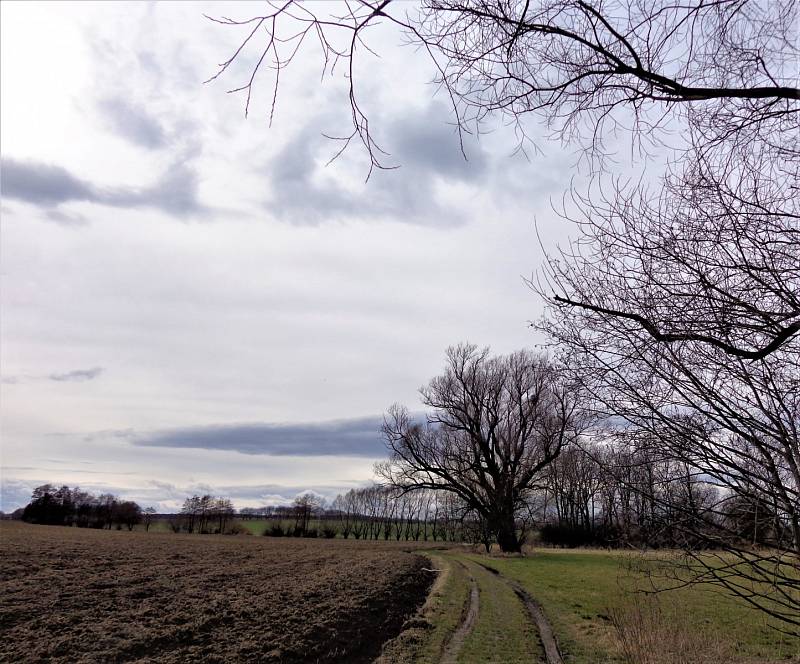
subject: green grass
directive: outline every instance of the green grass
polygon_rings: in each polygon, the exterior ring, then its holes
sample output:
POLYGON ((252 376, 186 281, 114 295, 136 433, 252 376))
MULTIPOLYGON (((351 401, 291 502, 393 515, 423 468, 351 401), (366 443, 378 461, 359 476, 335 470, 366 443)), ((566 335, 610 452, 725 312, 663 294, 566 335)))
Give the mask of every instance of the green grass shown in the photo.
MULTIPOLYGON (((172 532, 169 521, 165 519, 155 519, 151 521, 148 532, 172 532)), ((144 532, 146 527, 142 524, 138 524, 135 529, 144 532)))
POLYGON ((520 582, 542 606, 556 633, 562 653, 568 662, 594 662, 608 659, 613 629, 608 614, 610 604, 618 602, 620 595, 619 579, 621 570, 618 559, 600 554, 545 552, 534 557, 501 559, 481 557, 482 561, 507 576, 520 582))
MULTIPOLYGON (((264 519, 253 519, 251 520, 237 520, 237 523, 249 532, 250 534, 259 536, 263 535, 265 530, 272 525, 279 523, 278 521, 272 521, 264 519)), ((287 524, 282 524, 285 529, 287 524)))
POLYGON ((458 661, 465 664, 479 662, 489 664, 526 664, 545 661, 536 630, 527 613, 527 609, 509 586, 495 575, 473 563, 468 563, 472 574, 477 582, 480 594, 480 607, 477 621, 471 633, 466 639, 458 661))
MULTIPOLYGON (((261 536, 267 528, 273 525, 280 524, 285 530, 290 527, 294 527, 294 521, 288 520, 258 519, 234 519, 233 523, 240 525, 248 532, 253 535, 261 536)), ((149 532, 172 532, 170 525, 170 521, 166 519, 155 519, 151 522, 149 532)), ((144 531, 144 524, 138 524, 135 529, 138 531, 144 531)), ((312 527, 319 524, 311 523, 312 527)))
POLYGON ((652 596, 634 592, 643 586, 640 578, 628 570, 626 554, 590 551, 537 550, 525 558, 479 558, 505 575, 518 581, 541 603, 557 635, 566 663, 623 662, 621 646, 611 618, 615 613, 631 620, 642 609, 647 613, 656 610, 663 625, 650 625, 652 631, 662 627, 677 628, 689 647, 707 648, 710 657, 717 656, 723 661, 800 661, 800 639, 786 636, 769 627, 764 616, 711 586, 695 586, 652 596))

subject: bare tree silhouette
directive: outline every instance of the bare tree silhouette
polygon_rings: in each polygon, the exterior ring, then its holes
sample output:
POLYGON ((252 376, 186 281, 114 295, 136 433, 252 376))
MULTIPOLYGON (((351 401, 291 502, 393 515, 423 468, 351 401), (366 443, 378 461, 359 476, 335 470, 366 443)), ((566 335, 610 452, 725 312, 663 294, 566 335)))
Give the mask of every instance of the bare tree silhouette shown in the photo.
POLYGON ((414 423, 404 407, 394 406, 385 417, 384 436, 392 454, 389 462, 378 467, 379 474, 393 486, 409 491, 428 489, 455 494, 484 520, 503 551, 519 551, 521 544, 517 529, 518 513, 548 467, 567 445, 576 441, 584 424, 579 408, 579 394, 562 381, 558 371, 544 358, 522 350, 507 356, 491 356, 488 349, 479 349, 472 344, 448 348, 445 372, 421 389, 422 402, 432 410, 425 424, 414 423))

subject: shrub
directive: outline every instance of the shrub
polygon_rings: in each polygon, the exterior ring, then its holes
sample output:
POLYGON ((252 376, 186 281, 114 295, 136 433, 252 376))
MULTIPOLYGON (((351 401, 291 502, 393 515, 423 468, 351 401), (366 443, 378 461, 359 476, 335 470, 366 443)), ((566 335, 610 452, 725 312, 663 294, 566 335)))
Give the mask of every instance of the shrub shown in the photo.
POLYGON ((550 524, 546 524, 541 529, 540 534, 540 538, 543 543, 561 547, 574 548, 594 543, 594 537, 591 531, 581 528, 566 525, 550 524))
POLYGON ((326 526, 322 528, 321 532, 325 539, 330 539, 335 538, 337 533, 336 529, 329 526, 326 526))
POLYGON ((278 524, 273 524, 266 529, 263 534, 264 536, 281 537, 285 535, 284 531, 280 523, 276 523, 278 524))

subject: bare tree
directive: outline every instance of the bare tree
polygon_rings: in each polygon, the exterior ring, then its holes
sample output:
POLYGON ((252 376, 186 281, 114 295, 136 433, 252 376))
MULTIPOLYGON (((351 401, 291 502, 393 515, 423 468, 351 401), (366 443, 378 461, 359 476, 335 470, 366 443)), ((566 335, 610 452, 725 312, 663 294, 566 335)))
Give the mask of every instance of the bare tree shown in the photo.
POLYGON ((142 521, 142 509, 138 504, 132 501, 123 501, 118 503, 115 513, 115 517, 120 525, 125 525, 131 532, 136 525, 142 521))
POLYGON ((142 510, 142 516, 146 532, 149 532, 149 527, 151 526, 153 518, 157 512, 154 507, 147 507, 142 510))
POLYGON ((334 510, 338 517, 340 525, 340 531, 344 539, 348 539, 354 528, 354 522, 357 518, 355 495, 355 489, 351 489, 345 494, 337 495, 332 505, 332 509, 334 510))
MULTIPOLYGON (((353 128, 343 147, 358 138, 376 167, 385 165, 358 96, 353 59, 370 51, 365 41, 370 25, 391 22, 430 57, 461 131, 480 131, 482 122, 498 113, 516 125, 524 147, 527 116, 544 119, 557 138, 582 148, 601 171, 588 193, 573 192, 562 212, 578 232, 573 244, 554 257, 534 286, 551 304, 548 318, 539 324, 566 356, 577 380, 596 398, 596 409, 616 424, 607 434, 635 457, 657 449, 657 464, 683 464, 688 478, 707 479, 718 487, 717 509, 695 510, 692 481, 674 521, 727 552, 726 566, 687 550, 699 578, 715 581, 789 626, 800 627, 796 569, 800 562, 800 216, 797 182, 800 174, 797 4, 796 0, 684 2, 617 0, 589 4, 583 0, 429 0, 418 6, 370 0, 345 4, 339 17, 317 16, 313 6, 290 2, 274 6, 268 14, 244 22, 222 21, 249 30, 243 44, 221 68, 220 75, 251 45, 261 52, 253 75, 239 90, 250 92, 257 73, 270 66, 275 74, 273 110, 280 76, 305 44, 315 39, 322 48, 324 72, 343 64, 349 70, 349 101, 353 128), (630 137, 634 149, 666 151, 670 164, 658 182, 630 185, 610 175, 604 157, 610 135, 630 137), (770 507, 770 549, 744 549, 729 517, 742 502, 770 507), (739 562, 731 575, 730 556, 739 562)), ((398 409, 388 419, 387 436, 400 448, 411 482, 441 486, 455 461, 439 452, 451 445, 446 425, 417 427, 398 409)), ((648 489, 647 502, 667 508, 666 496, 648 489)), ((487 470, 480 464, 468 469, 478 487, 487 470)), ((637 479, 628 489, 641 498, 648 483, 637 479)), ((619 486, 625 486, 624 469, 610 465, 619 486)), ((464 490, 465 501, 481 502, 464 490)))
POLYGON ((657 139, 652 130, 669 126, 676 119, 690 122, 709 145, 734 133, 745 142, 752 137, 765 138, 777 127, 791 128, 791 104, 800 97, 796 84, 797 53, 792 32, 796 25, 796 3, 792 0, 776 0, 766 3, 731 0, 679 4, 625 0, 590 3, 580 0, 427 0, 414 5, 386 0, 343 1, 338 12, 292 1, 267 3, 267 13, 243 19, 208 18, 243 32, 243 40, 210 80, 224 76, 238 59, 249 57, 256 63, 242 83, 228 91, 246 94, 245 112, 249 112, 252 89, 259 75, 269 76, 273 87, 270 122, 275 112, 281 78, 302 50, 315 44, 320 50, 323 76, 342 68, 348 77, 352 132, 343 138, 345 148, 355 138, 367 149, 373 167, 385 167, 385 153, 375 141, 357 89, 355 59, 375 54, 368 40, 369 29, 379 23, 394 25, 412 47, 420 48, 430 59, 438 86, 450 99, 457 124, 461 131, 480 130, 480 123, 495 112, 508 116, 525 137, 524 117, 531 112, 544 116, 557 136, 567 140, 586 138, 593 149, 602 149, 606 131, 633 130, 637 137, 657 139))
POLYGON ((218 533, 222 534, 226 533, 226 531, 235 514, 235 510, 232 502, 230 499, 219 497, 212 502, 211 512, 211 516, 216 522, 216 529, 218 533))
MULTIPOLYGON (((575 376, 596 398, 597 410, 623 424, 609 434, 630 446, 654 448, 665 461, 684 463, 695 475, 709 478, 721 491, 716 514, 702 529, 707 541, 738 559, 737 575, 716 571, 720 566, 706 556, 690 556, 698 578, 712 579, 774 617, 800 627, 796 568, 800 562, 800 327, 800 213, 796 189, 798 159, 777 161, 771 146, 753 143, 732 148, 726 160, 698 149, 680 172, 668 174, 655 197, 640 188, 617 188, 606 198, 579 198, 572 209, 580 234, 574 245, 549 260, 547 274, 536 286, 543 295, 554 294, 548 317, 538 324, 569 357, 575 376), (724 502, 743 498, 771 505, 785 526, 767 551, 747 550, 719 516, 729 511, 724 502)), ((676 521, 697 536, 694 517, 676 521)), ((794 140, 788 136, 780 150, 786 158, 794 140)))
POLYGON ((116 517, 116 509, 118 505, 118 500, 113 494, 107 493, 99 495, 96 499, 96 510, 98 521, 104 528, 111 529, 116 517))
POLYGON ((306 536, 309 532, 309 527, 311 520, 319 511, 323 504, 321 499, 313 493, 308 492, 296 497, 293 502, 293 508, 295 520, 294 532, 296 536, 306 536))
POLYGON ((489 351, 469 344, 448 348, 445 372, 420 390, 423 403, 432 410, 425 424, 414 423, 405 407, 393 406, 385 417, 384 435, 391 454, 390 462, 378 467, 378 472, 392 485, 407 491, 426 489, 453 493, 485 519, 503 551, 520 551, 516 517, 528 494, 541 478, 542 473, 564 448, 580 435, 582 419, 579 413, 576 393, 562 381, 558 371, 543 357, 520 351, 507 356, 491 356, 489 351))

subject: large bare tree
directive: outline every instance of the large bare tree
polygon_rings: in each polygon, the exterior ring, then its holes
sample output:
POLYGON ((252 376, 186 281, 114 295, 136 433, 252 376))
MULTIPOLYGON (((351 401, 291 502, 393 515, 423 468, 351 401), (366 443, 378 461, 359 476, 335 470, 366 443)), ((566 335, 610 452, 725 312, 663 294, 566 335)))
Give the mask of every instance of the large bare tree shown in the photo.
MULTIPOLYGON (((543 119, 557 139, 584 150, 597 177, 586 192, 573 191, 562 212, 572 223, 574 242, 552 257, 534 285, 551 306, 540 326, 567 357, 577 379, 596 396, 595 408, 615 424, 608 434, 650 457, 654 452, 718 486, 720 500, 767 506, 777 525, 768 548, 747 548, 725 532, 724 503, 701 529, 694 518, 683 521, 727 552, 724 565, 689 551, 699 578, 715 581, 791 627, 800 627, 796 569, 800 562, 800 347, 800 213, 797 181, 800 174, 797 0, 716 0, 675 3, 664 0, 428 0, 416 5, 379 0, 345 2, 339 16, 320 16, 312 6, 287 1, 246 22, 221 21, 248 30, 241 48, 221 68, 220 75, 251 46, 258 49, 257 65, 240 89, 249 93, 258 73, 273 69, 276 96, 278 77, 311 39, 321 46, 325 71, 344 64, 349 73, 352 132, 345 142, 361 141, 376 168, 386 165, 359 96, 354 59, 369 54, 368 28, 378 22, 392 23, 429 56, 461 131, 480 131, 483 121, 499 114, 517 126, 524 146, 528 117, 543 119), (644 170, 660 160, 662 172, 648 171, 640 185, 616 178, 605 152, 629 137, 636 165, 644 170)), ((440 434, 407 426, 420 442, 440 434)))
POLYGON ((391 452, 390 462, 379 467, 380 474, 393 485, 407 491, 429 489, 453 493, 485 520, 503 551, 519 551, 521 543, 517 531, 518 512, 542 479, 543 472, 565 447, 577 440, 584 424, 577 392, 563 381, 560 372, 544 357, 521 351, 505 356, 492 356, 488 349, 466 344, 448 348, 445 371, 420 390, 422 401, 430 410, 425 423, 414 422, 405 407, 393 406, 385 418, 384 435, 391 452))

